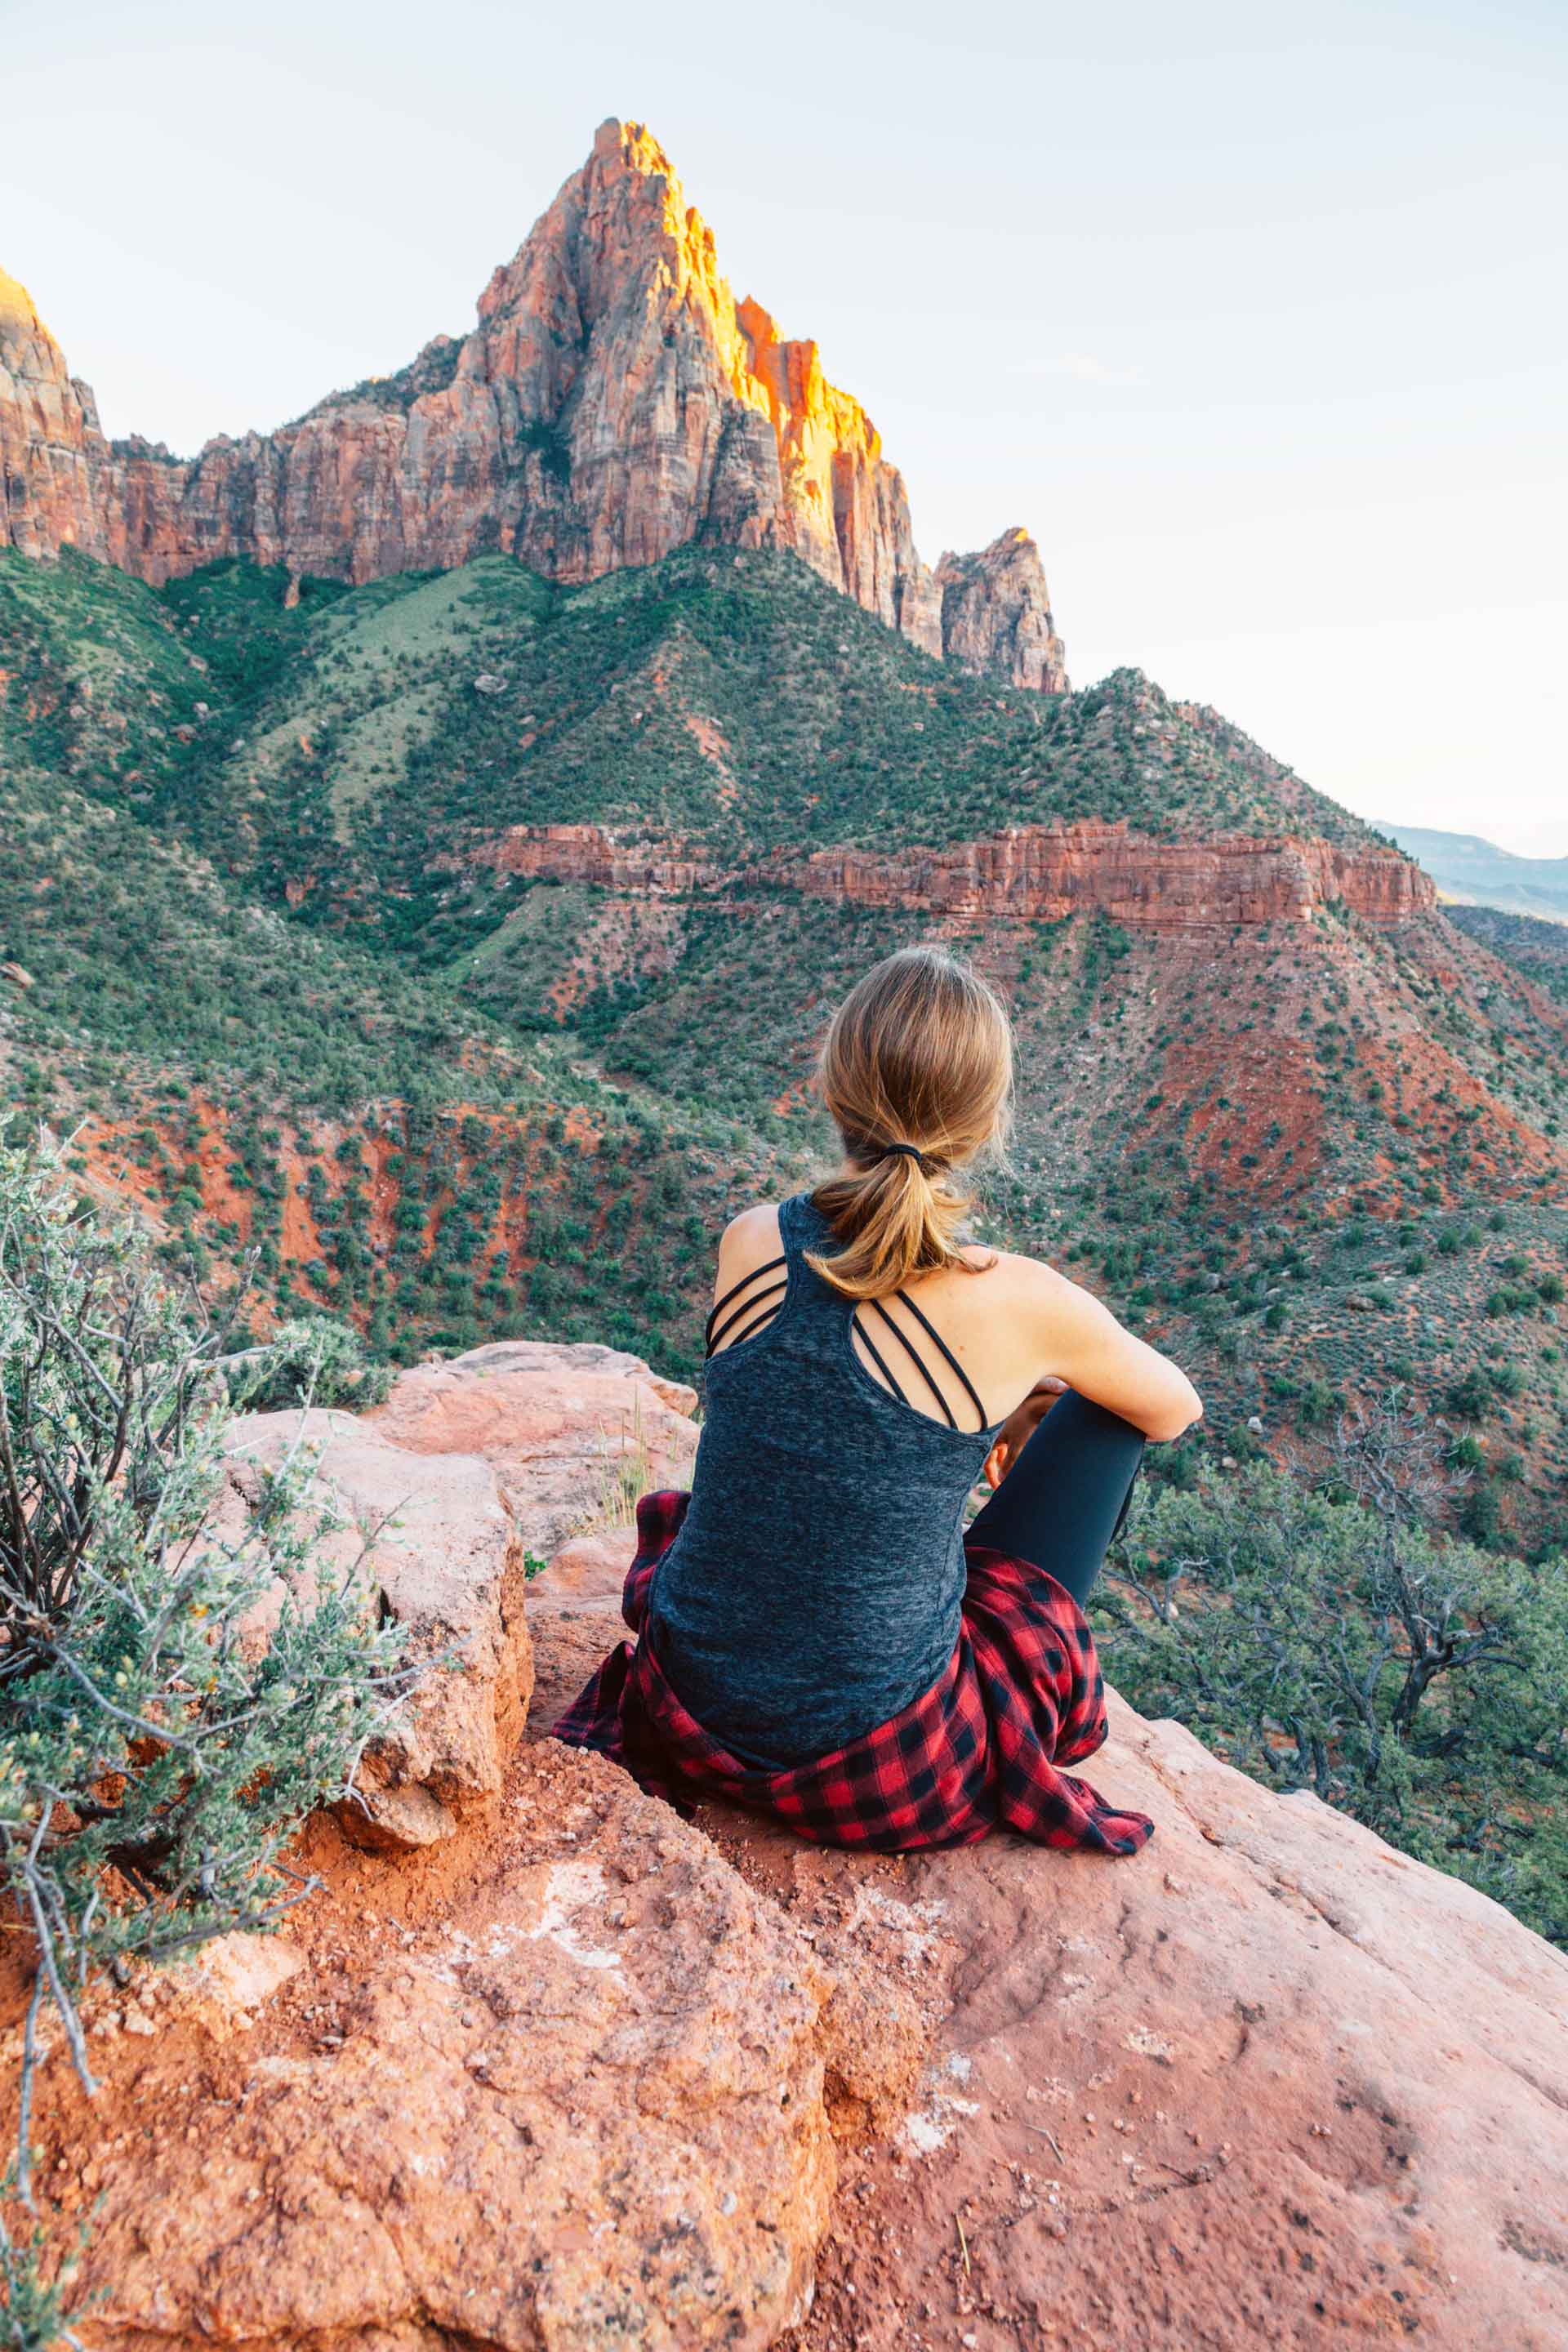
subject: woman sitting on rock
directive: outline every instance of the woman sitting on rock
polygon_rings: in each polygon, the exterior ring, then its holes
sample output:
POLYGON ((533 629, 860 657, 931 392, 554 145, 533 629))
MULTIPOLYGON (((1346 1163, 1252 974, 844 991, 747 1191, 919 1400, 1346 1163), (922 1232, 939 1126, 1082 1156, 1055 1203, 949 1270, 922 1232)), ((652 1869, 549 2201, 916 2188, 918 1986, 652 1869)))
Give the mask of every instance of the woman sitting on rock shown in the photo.
POLYGON ((1126 1509, 1146 1440, 1173 1440, 1202 1412, 1185 1375, 1050 1265, 966 1241, 964 1171, 1004 1141, 1013 1086, 1007 1014, 982 981, 941 952, 909 949, 882 961, 854 988, 831 1024, 818 1079, 843 1144, 842 1166, 811 1192, 743 1212, 723 1234, 708 1342, 706 1412, 690 1492, 645 1496, 623 1609, 632 1630, 555 1727, 555 1737, 622 1760, 646 1787, 682 1805, 718 1795, 773 1815, 816 1841, 889 1851, 970 1842, 1002 1825, 1046 1844, 1132 1853, 1152 1828, 1059 1769, 1094 1753, 1107 1736, 1101 1678, 1082 1607, 1126 1509), (983 1472, 994 1492, 965 1529, 965 1508, 983 1472))

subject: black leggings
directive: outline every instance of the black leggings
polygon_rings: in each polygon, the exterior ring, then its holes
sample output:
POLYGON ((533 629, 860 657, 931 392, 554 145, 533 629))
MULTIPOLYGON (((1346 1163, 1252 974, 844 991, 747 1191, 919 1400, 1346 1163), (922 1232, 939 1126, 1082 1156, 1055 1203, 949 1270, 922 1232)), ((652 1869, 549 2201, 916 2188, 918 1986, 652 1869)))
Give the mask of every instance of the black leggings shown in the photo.
POLYGON ((1143 1433, 1113 1412, 1069 1390, 1058 1399, 967 1531, 967 1538, 1025 1559, 1052 1574, 1082 1607, 1100 1570, 1107 1550, 1125 1519, 1146 1442, 1143 1433))

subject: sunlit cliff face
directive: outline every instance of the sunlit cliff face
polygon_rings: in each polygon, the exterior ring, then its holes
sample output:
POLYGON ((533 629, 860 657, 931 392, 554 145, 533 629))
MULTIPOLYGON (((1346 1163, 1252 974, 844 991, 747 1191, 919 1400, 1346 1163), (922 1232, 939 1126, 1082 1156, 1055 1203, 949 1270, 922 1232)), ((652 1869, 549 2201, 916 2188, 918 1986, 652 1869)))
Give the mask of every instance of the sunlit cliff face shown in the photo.
POLYGON ((405 371, 333 397, 277 433, 218 439, 185 462, 142 443, 106 444, 92 404, 15 280, 0 280, 0 448, 7 484, 0 541, 42 556, 70 543, 156 583, 226 556, 285 565, 297 573, 363 581, 409 569, 448 569, 498 547, 552 579, 578 582, 659 558, 689 541, 786 549, 915 645, 1012 684, 1059 692, 1067 677, 1037 552, 1026 533, 1011 530, 979 556, 949 557, 934 574, 917 553, 904 484, 859 402, 827 380, 815 341, 782 339, 772 315, 751 297, 738 304, 719 266, 714 238, 646 127, 610 121, 512 259, 492 274, 468 338, 436 338, 405 371))

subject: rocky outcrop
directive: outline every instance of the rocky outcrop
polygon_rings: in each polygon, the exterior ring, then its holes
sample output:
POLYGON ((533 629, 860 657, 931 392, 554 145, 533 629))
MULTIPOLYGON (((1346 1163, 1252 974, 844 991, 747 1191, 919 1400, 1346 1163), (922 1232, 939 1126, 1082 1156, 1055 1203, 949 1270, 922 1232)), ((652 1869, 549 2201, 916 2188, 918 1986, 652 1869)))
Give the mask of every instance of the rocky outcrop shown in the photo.
POLYGON ((657 1374, 635 1355, 593 1343, 498 1342, 403 1372, 369 1422, 378 1436, 403 1450, 442 1459, 453 1453, 481 1457, 496 1475, 510 1519, 523 1545, 537 1559, 557 1550, 574 1531, 608 1517, 629 1521, 627 1493, 688 1483, 697 1444, 695 1391, 657 1374))
POLYGON ((834 2022, 835 1968, 701 1836, 602 1760, 541 1743, 519 1757, 489 1823, 427 1863, 329 1858, 329 1886, 266 1948, 209 1957, 187 1982, 142 1978, 95 2015, 92 2054, 105 2088, 88 2109, 57 2055, 45 2071, 49 2199, 58 2217, 91 2215, 81 2273, 94 2345, 136 2352, 226 2343, 284 2352, 328 2343, 352 2352, 428 2352, 455 2344, 508 2352, 652 2352, 766 2346, 805 2313, 837 2169, 830 2107, 846 2096, 857 2120, 878 2114, 894 2082, 889 2050, 901 2040, 905 2096, 919 2056, 901 2010, 870 1986, 866 2057, 834 2022))
POLYGON ((791 2341, 796 2352, 902 2352, 911 2340, 1070 2352, 1089 2339, 1107 2352, 1177 2352, 1409 2340, 1441 2352, 1495 2343, 1515 2352, 1552 2352, 1568 2339, 1568 1958, 1471 1889, 1397 1853, 1308 1793, 1276 1797, 1216 1759, 1177 1725, 1146 1722, 1112 1699, 1110 1738, 1118 1798, 1156 1819, 1155 1840, 1133 1866, 1069 1864, 999 1838, 964 1852, 892 1863, 804 1855, 782 1837, 703 1816, 741 1867, 809 1920, 832 1895, 942 1945, 948 2002, 919 2098, 893 2145, 871 2154, 848 2184, 812 2317, 791 2341))
POLYGON ((1006 677, 1021 687, 1058 694, 1068 688, 1065 648, 1056 632, 1044 571, 1037 544, 1025 529, 1005 530, 986 550, 972 555, 943 554, 935 575, 941 600, 942 646, 946 656, 976 675, 1006 677))
POLYGON ((1004 916, 1052 921, 1093 908, 1125 924, 1178 928, 1310 921, 1320 908, 1337 901, 1375 923, 1399 924, 1435 907, 1436 893, 1422 869, 1396 852, 1342 848, 1323 839, 1226 837, 1168 843, 1132 834, 1121 824, 1083 822, 1059 826, 1020 826, 956 847, 885 856, 838 848, 814 853, 793 878, 813 896, 953 917, 1004 916))
POLYGON ((589 824, 563 824, 542 826, 517 826, 476 841, 464 856, 465 865, 485 866, 528 880, 576 881, 652 896, 678 896, 714 887, 737 877, 678 839, 624 838, 605 828, 589 824))
POLYGON ((1172 843, 1132 833, 1122 823, 1014 826, 971 843, 887 855, 837 847, 725 871, 677 839, 619 835, 594 824, 513 828, 471 845, 465 861, 534 878, 584 881, 602 887, 658 895, 762 885, 793 887, 813 897, 958 919, 1056 920, 1095 908, 1127 925, 1180 929, 1310 921, 1321 908, 1337 902, 1377 925, 1402 925, 1436 907, 1435 887, 1420 867, 1394 849, 1342 846, 1320 838, 1224 836, 1172 843))
POLYGON ((19 289, 0 389, 0 435, 20 507, 9 540, 35 555, 71 543, 157 583, 226 555, 357 582, 411 568, 449 568, 497 549, 558 581, 584 581, 694 541, 787 549, 912 642, 941 656, 952 602, 956 657, 1016 684, 1058 691, 1066 682, 1043 592, 1019 552, 949 560, 951 591, 929 572, 916 552, 904 484, 860 404, 826 380, 815 342, 785 340, 760 303, 736 300, 719 269, 713 237, 646 128, 613 121, 601 127, 589 157, 481 296, 476 330, 462 340, 438 336, 405 371, 335 396, 277 432, 216 439, 188 462, 141 439, 106 446, 87 389, 68 383, 63 360, 19 289))
MULTIPOLYGON (((455 2343, 510 2352, 674 2352, 677 2346, 903 2352, 953 2343, 1001 2352, 1130 2352, 1415 2338, 1436 2352, 1557 2352, 1568 2321, 1568 1961, 1482 1895, 1393 1850, 1309 1795, 1272 1796, 1171 1726, 1111 1705, 1116 1792, 1156 1819, 1155 1843, 1131 1864, 1044 1852, 1003 1836, 952 1853, 893 1858, 820 1851, 720 1807, 688 1826, 605 1762, 531 1737, 510 1757, 495 1801, 465 1810, 449 1838, 413 1854, 357 1850, 318 1822, 298 1855, 324 1883, 272 1938, 232 1937, 184 1968, 101 1985, 85 1999, 99 2097, 84 2101, 63 2046, 46 2054, 34 2123, 46 2223, 58 2242, 89 2222, 79 2272, 92 2341, 116 2352, 190 2352, 218 2340, 264 2351, 427 2352, 455 2343)), ((527 1356, 492 1349, 402 1376, 382 1423, 330 1415, 333 1444, 383 1444, 390 1423, 475 1444, 521 1487, 529 1464, 595 1463, 602 1430, 662 1407, 686 1430, 688 1391, 615 1350, 539 1347, 527 1356)), ((526 1597, 540 1678, 528 1732, 539 1733, 613 1638, 629 1531, 599 1525, 560 1547, 526 1597)), ((401 1449, 413 1524, 453 1457, 401 1449)), ((0 2084, 14 2097, 17 2022, 0 2084)))
MULTIPOLYGON (((186 1967, 92 1988, 83 2000, 99 2096, 85 2103, 64 2045, 46 2049, 38 2101, 48 2216, 74 2252, 74 2221, 91 2217, 78 2289, 91 2299, 91 2341, 132 2352, 230 2342, 283 2352, 327 2341, 352 2352, 426 2352, 457 2342, 518 2352, 668 2352, 707 2345, 761 2349, 807 2311, 844 2137, 892 2130, 912 2095, 930 2029, 929 1962, 870 1971, 746 1884, 710 1843, 603 1760, 542 1742, 517 1749, 527 1678, 521 1680, 490 1804, 463 1804, 442 1842, 347 1843, 334 1823, 313 1824, 297 1859, 323 1883, 275 1937, 228 1937, 186 1967)), ((408 1621, 470 1630, 488 1583, 454 1557, 454 1536, 470 1519, 470 1552, 489 1558, 496 1519, 531 1545, 557 1524, 597 1520, 602 1552, 626 1552, 630 1530, 605 1531, 605 1475, 689 1467, 693 1392, 609 1348, 519 1342, 404 1373, 374 1423, 341 1412, 252 1416, 235 1430, 231 1477, 275 1467, 290 1443, 319 1446, 315 1493, 378 1528, 362 1581, 408 1621)), ((482 1713, 497 1689, 495 1654, 468 1638, 466 1668, 433 1685, 482 1713)), ((0 2073, 0 2110, 14 2095, 22 2028, 13 2021, 0 2073)), ((357 1558, 347 1528, 322 1553, 335 1577, 357 1558)))
MULTIPOLYGON (((228 1431, 226 1486, 214 1528, 219 1538, 237 1533, 262 1485, 294 1459, 310 1466, 303 1504, 318 1566, 358 1586, 370 1616, 405 1628, 405 1655, 426 1669, 410 1699, 367 1751, 342 1822, 349 1834, 365 1844, 409 1850, 449 1838, 465 1812, 495 1794, 526 1714, 533 1677, 522 1600, 526 1570, 523 1544, 493 1469, 470 1448, 452 1447, 438 1460, 423 1460, 352 1413, 318 1410, 242 1415, 228 1431)), ((250 1632, 263 1637, 285 1597, 280 1585, 253 1616, 250 1632)))

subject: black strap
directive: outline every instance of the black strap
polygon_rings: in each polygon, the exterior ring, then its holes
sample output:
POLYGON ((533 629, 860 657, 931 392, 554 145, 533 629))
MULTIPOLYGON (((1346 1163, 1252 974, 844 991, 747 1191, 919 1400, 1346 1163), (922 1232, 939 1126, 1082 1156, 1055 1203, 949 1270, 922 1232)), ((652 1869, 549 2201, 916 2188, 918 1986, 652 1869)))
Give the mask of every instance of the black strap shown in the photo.
POLYGON ((900 1300, 910 1312, 933 1341, 951 1368, 958 1377, 976 1412, 979 1423, 978 1433, 990 1426, 982 1401, 959 1360, 907 1292, 900 1289, 897 1294, 900 1300))
MULTIPOLYGON (((706 1352, 711 1353, 717 1336, 713 1328, 723 1309, 754 1281, 788 1265, 786 1257, 783 1255, 752 1269, 718 1299, 708 1318, 705 1328, 706 1352)), ((774 1290, 786 1287, 787 1276, 786 1281, 771 1286, 774 1290)), ((748 1307, 754 1301, 747 1301, 748 1307)), ((740 1312, 747 1311, 744 1307, 740 1312)))
MULTIPOLYGON (((766 1307, 753 1322, 748 1322, 742 1331, 736 1331, 736 1335, 721 1349, 716 1339, 707 1355, 728 1355, 731 1348, 738 1348, 743 1339, 750 1339, 753 1331, 761 1331, 764 1324, 771 1324, 778 1312, 778 1307, 766 1307)), ((738 1310, 742 1315, 750 1315, 750 1305, 738 1310)), ((724 1328, 719 1339, 724 1339, 724 1331, 729 1331, 729 1324, 724 1324, 724 1328)), ((783 1289, 783 1284, 775 1284, 775 1289, 783 1289)))
POLYGON ((892 1394, 908 1406, 911 1402, 879 1351, 863 1325, 856 1316, 852 1320, 856 1331, 892 1394))
POLYGON ((762 1313, 738 1331, 729 1344, 736 1344, 779 1313, 779 1306, 767 1303, 787 1287, 787 1281, 781 1281, 742 1303, 714 1333, 705 1350, 706 1357, 718 1351, 734 1325, 752 1314, 753 1309, 760 1307, 762 1313))
POLYGON ((932 1372, 908 1335, 889 1315, 880 1300, 868 1301, 899 1340, 916 1366, 939 1404, 949 1426, 957 1429, 957 1422, 946 1398, 932 1372))

